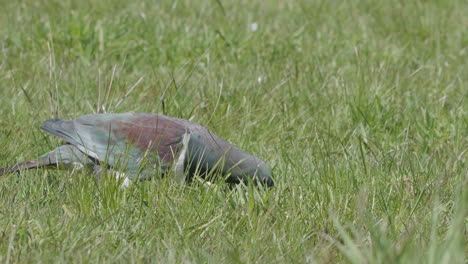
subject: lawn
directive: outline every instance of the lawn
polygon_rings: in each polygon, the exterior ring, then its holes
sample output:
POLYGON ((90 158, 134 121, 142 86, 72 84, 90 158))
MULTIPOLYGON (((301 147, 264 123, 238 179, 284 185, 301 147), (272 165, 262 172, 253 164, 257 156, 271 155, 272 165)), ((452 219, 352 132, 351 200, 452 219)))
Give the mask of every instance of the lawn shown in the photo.
POLYGON ((134 184, 123 191, 111 174, 99 179, 83 171, 32 170, 0 177, 0 263, 103 262, 214 263, 468 263, 468 6, 465 0, 427 1, 250 0, 92 1, 0 0, 0 167, 35 157, 59 145, 61 141, 38 129, 43 121, 52 118, 72 119, 88 113, 107 112, 151 112, 193 120, 243 149, 265 160, 273 169, 276 186, 271 190, 250 186, 229 187, 220 180, 210 186, 197 182, 180 186, 170 178, 159 178, 134 184))

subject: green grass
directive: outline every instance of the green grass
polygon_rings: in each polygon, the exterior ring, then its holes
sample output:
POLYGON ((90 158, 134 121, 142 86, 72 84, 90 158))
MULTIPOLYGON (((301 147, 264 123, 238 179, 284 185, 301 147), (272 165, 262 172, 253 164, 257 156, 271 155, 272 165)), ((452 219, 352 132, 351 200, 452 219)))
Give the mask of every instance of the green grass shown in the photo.
POLYGON ((61 143, 38 128, 44 120, 51 118, 73 118, 87 113, 132 111, 160 113, 196 121, 245 150, 266 160, 274 168, 276 187, 270 191, 252 188, 227 189, 222 183, 211 188, 198 183, 180 186, 167 179, 156 179, 134 185, 123 191, 110 175, 97 182, 94 177, 83 172, 36 170, 0 177, 0 263, 56 262, 265 263, 467 263, 468 163, 468 6, 464 0, 390 1, 339 1, 335 0, 163 1, 10 1, 2 0, 0 13, 0 167, 38 156, 61 143))

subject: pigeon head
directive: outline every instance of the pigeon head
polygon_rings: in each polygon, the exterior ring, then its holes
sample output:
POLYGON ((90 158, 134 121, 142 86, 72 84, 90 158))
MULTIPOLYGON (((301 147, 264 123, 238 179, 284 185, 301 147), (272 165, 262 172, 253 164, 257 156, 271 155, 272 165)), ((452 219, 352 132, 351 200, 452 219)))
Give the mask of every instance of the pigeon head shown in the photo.
POLYGON ((271 168, 263 161, 253 156, 249 156, 245 161, 238 164, 238 166, 233 168, 227 182, 238 183, 242 182, 246 183, 250 180, 254 182, 255 184, 264 185, 270 188, 274 186, 273 176, 271 168))
POLYGON ((262 162, 263 164, 258 167, 256 175, 254 176, 254 180, 259 183, 265 185, 270 188, 274 186, 274 182, 272 178, 273 178, 273 174, 271 169, 266 163, 262 162))
POLYGON ((213 169, 227 176, 226 181, 230 183, 246 183, 251 181, 257 184, 263 184, 269 187, 273 187, 274 183, 272 179, 272 170, 264 161, 252 155, 247 153, 207 130, 206 128, 200 127, 198 130, 192 129, 189 140, 187 151, 187 157, 186 162, 189 169, 189 174, 193 175, 197 173, 202 177, 206 177, 213 169))

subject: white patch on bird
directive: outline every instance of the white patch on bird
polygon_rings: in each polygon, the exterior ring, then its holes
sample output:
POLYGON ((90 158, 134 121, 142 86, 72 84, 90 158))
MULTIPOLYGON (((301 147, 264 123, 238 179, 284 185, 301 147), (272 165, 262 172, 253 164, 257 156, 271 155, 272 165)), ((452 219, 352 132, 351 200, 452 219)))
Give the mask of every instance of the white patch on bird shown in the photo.
POLYGON ((125 188, 129 187, 132 182, 128 177, 126 177, 123 182, 121 186, 121 189, 125 189, 125 188))
POLYGON ((250 29, 252 32, 256 32, 258 29, 258 23, 256 22, 250 24, 250 29))
POLYGON ((85 167, 84 166, 82 163, 76 162, 72 162, 73 168, 73 170, 79 170, 85 167))
POLYGON ((84 165, 82 163, 76 162, 72 162, 70 167, 70 165, 67 166, 69 170, 70 168, 72 172, 73 173, 78 170, 80 170, 84 168, 84 165))
POLYGON ((122 179, 120 178, 125 178, 125 176, 126 178, 125 173, 115 171, 117 172, 115 172, 116 180, 122 179))
POLYGON ((178 159, 174 167, 174 174, 177 182, 181 183, 185 182, 185 170, 184 166, 187 153, 187 150, 190 138, 190 134, 186 132, 183 136, 182 142, 183 146, 181 151, 180 152, 178 159))
POLYGON ((125 189, 125 188, 129 187, 132 182, 128 177, 126 177, 125 173, 115 171, 117 172, 115 172, 116 180, 118 180, 124 178, 123 182, 121 186, 121 189, 125 189))

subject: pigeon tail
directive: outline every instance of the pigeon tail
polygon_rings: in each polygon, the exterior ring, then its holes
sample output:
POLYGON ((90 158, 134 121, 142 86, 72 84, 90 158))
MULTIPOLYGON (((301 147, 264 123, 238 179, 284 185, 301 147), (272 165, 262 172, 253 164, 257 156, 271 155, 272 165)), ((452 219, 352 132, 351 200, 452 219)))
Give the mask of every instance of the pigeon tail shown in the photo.
POLYGON ((17 163, 14 165, 10 167, 0 168, 0 176, 7 174, 15 173, 21 170, 24 170, 33 169, 46 166, 51 164, 41 164, 37 161, 39 160, 30 160, 32 161, 28 161, 17 163))
POLYGON ((28 161, 18 163, 10 167, 0 168, 0 175, 12 173, 17 172, 21 170, 33 169, 45 167, 54 167, 58 169, 79 169, 85 167, 95 166, 99 163, 80 151, 76 146, 69 144, 64 145, 60 146, 53 150, 44 154, 36 159, 28 161))
MULTIPOLYGON (((47 157, 49 156, 44 157, 40 157, 40 158, 28 161, 17 163, 10 167, 0 168, 0 176, 2 175, 14 173, 19 172, 17 171, 39 168, 57 164, 47 157)), ((56 129, 60 127, 60 123, 64 121, 60 119, 52 119, 46 121, 41 128, 55 135, 62 133, 56 129)), ((64 138, 63 134, 61 137, 64 138)))

